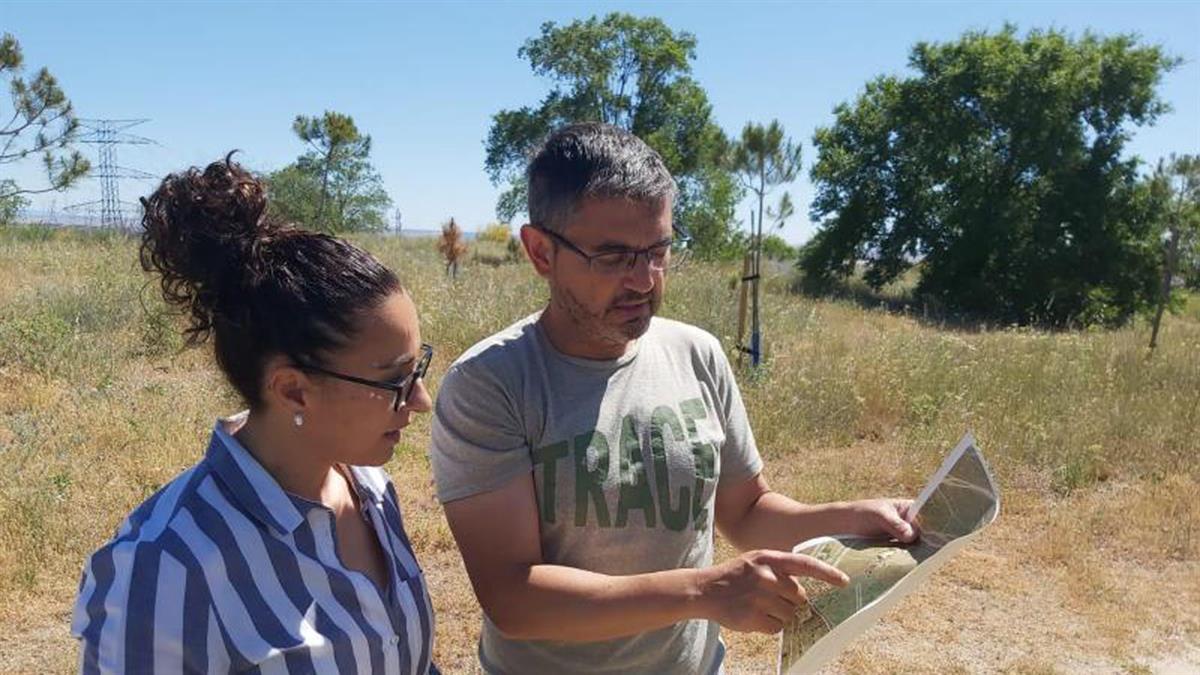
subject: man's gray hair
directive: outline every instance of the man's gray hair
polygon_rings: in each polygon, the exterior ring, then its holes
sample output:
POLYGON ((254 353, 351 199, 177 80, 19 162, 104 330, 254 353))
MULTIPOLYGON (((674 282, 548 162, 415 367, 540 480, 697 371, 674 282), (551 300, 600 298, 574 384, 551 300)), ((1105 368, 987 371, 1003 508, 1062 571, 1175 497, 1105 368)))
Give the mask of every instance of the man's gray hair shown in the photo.
POLYGON ((616 198, 656 205, 672 202, 676 194, 676 185, 660 155, 632 133, 611 125, 599 123, 578 123, 561 128, 550 135, 534 155, 527 169, 528 191, 528 212, 531 224, 561 233, 583 200, 590 198, 616 198))

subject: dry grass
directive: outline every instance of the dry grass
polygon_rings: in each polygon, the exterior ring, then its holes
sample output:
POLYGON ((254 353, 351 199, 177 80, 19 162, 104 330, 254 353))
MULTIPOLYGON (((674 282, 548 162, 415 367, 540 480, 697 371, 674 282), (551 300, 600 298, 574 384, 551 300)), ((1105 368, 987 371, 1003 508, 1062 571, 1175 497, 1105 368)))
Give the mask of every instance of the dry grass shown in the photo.
MULTIPOLYGON (((1200 301, 1166 320, 1159 353, 1147 359, 1145 325, 1116 331, 1052 334, 1017 330, 962 332, 840 302, 816 302, 791 295, 783 275, 768 282, 763 313, 769 359, 767 367, 740 380, 774 487, 807 501, 915 492, 958 436, 971 427, 994 465, 1005 499, 1000 521, 842 657, 833 670, 847 672, 1140 672, 1200 666, 1200 406, 1200 301)), ((0 229, 0 626, 0 672, 66 672, 75 664, 67 624, 82 562, 131 508, 199 457, 213 419, 238 405, 202 350, 180 352, 176 325, 136 267, 133 243, 124 238, 0 229)), ((438 348, 433 374, 469 344, 538 307, 544 291, 527 266, 466 264, 456 282, 446 278, 433 241, 368 238, 363 243, 401 273, 421 308, 424 337, 438 348)), ((389 468, 396 481, 410 533, 429 578, 439 618, 436 657, 446 672, 474 672, 479 612, 432 490, 426 453, 427 417, 412 426, 389 468)), ((702 326, 732 344, 736 269, 693 264, 675 274, 665 313, 702 326)), ((770 672, 775 638, 727 634, 730 672, 770 672)))

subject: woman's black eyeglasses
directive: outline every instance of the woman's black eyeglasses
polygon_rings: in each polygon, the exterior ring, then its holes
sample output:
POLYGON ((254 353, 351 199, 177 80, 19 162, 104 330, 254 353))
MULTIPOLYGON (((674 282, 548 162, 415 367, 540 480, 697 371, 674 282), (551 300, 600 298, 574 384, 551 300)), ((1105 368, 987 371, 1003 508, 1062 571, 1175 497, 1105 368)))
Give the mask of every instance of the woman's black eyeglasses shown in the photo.
POLYGON ((432 358, 433 350, 432 346, 428 344, 421 344, 421 354, 413 370, 399 380, 390 382, 371 380, 341 373, 323 368, 318 366, 297 361, 297 366, 302 370, 311 371, 342 380, 362 385, 393 392, 392 409, 396 411, 407 402, 415 387, 416 382, 424 377, 432 358))

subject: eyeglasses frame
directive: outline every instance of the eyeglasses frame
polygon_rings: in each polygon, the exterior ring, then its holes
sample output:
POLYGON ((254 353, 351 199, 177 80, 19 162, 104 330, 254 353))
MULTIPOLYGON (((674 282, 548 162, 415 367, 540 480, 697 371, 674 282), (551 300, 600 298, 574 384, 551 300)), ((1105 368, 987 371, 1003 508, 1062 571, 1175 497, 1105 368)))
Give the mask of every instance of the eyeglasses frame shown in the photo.
POLYGON ((661 243, 641 249, 629 249, 606 251, 599 253, 589 254, 562 235, 544 226, 532 224, 529 226, 547 235, 584 259, 588 264, 589 270, 593 268, 592 264, 594 259, 605 256, 617 254, 623 255, 634 254, 630 262, 624 270, 617 267, 617 271, 626 271, 634 269, 639 259, 644 257, 651 268, 661 270, 667 269, 666 265, 660 268, 655 268, 650 259, 650 255, 653 250, 663 246, 670 252, 678 246, 685 250, 691 242, 691 237, 684 231, 676 225, 671 225, 674 236, 670 241, 661 243))
POLYGON ((432 360, 433 350, 431 345, 424 342, 421 346, 421 355, 418 359, 413 370, 398 382, 387 382, 368 379, 342 373, 298 360, 296 364, 299 369, 314 372, 341 380, 374 388, 390 391, 395 395, 392 406, 393 412, 398 412, 401 406, 406 404, 414 389, 417 381, 423 379, 432 360))

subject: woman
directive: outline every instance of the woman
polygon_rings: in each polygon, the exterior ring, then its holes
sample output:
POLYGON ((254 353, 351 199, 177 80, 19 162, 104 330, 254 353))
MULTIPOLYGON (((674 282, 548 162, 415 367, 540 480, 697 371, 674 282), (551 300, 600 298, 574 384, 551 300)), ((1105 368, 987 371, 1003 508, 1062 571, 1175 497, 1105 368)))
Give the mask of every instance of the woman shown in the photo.
POLYGON ((433 617, 425 583, 403 527, 393 486, 382 469, 412 414, 430 410, 431 402, 422 380, 432 354, 421 342, 416 309, 395 275, 368 253, 342 240, 269 221, 263 184, 228 159, 167 177, 145 204, 140 258, 144 269, 158 275, 165 300, 189 314, 188 342, 212 341, 218 365, 249 409, 217 423, 203 459, 137 508, 122 525, 115 538, 92 555, 84 571, 71 632, 80 639, 82 672, 311 672, 420 674, 437 671, 430 663, 433 617))

